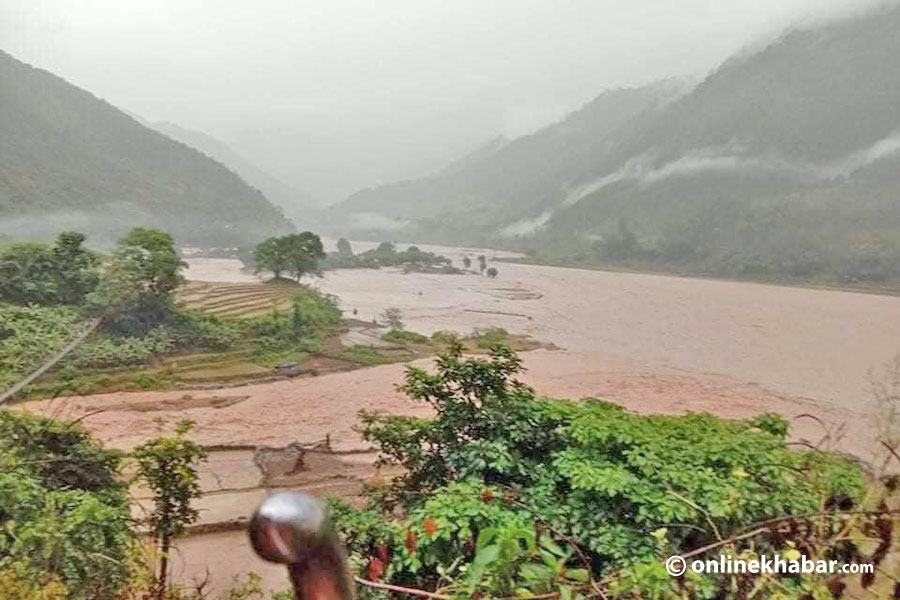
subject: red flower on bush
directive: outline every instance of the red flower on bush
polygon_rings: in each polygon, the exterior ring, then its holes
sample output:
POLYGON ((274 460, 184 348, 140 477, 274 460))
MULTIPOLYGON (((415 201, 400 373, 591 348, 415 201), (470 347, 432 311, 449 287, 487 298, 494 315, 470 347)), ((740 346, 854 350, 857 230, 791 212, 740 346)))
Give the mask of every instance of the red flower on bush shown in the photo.
POLYGON ((370 557, 368 565, 368 579, 375 581, 381 579, 385 571, 385 563, 377 557, 370 557))
POLYGON ((428 517, 423 520, 423 528, 426 534, 430 536, 434 535, 438 528, 437 523, 434 518, 428 517))

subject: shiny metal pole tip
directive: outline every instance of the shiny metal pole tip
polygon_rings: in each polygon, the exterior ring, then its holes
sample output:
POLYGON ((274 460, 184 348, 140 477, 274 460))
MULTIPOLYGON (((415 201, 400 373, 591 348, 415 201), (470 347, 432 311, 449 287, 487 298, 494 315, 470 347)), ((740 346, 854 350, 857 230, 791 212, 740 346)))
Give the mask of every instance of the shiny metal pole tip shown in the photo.
POLYGON ((318 548, 329 541, 331 535, 327 506, 310 495, 291 492, 279 492, 265 499, 257 509, 250 522, 249 533, 252 545, 259 556, 268 561, 286 564, 294 564, 303 562, 318 548))

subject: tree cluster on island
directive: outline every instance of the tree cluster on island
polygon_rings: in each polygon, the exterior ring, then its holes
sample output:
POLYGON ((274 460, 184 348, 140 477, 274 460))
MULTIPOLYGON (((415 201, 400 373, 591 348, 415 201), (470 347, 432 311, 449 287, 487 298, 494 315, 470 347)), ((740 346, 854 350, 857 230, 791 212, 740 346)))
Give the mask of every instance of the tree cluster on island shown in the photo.
POLYGON ((319 236, 309 231, 300 233, 290 234, 278 237, 271 237, 256 246, 253 255, 254 272, 272 272, 274 280, 283 279, 282 275, 286 273, 298 282, 306 275, 316 275, 321 273, 321 263, 326 256, 322 242, 319 236))
POLYGON ((431 252, 424 251, 414 245, 409 246, 404 250, 398 250, 395 244, 391 242, 383 242, 373 249, 355 255, 348 240, 341 238, 337 244, 337 251, 328 254, 322 265, 325 270, 335 269, 360 268, 400 267, 406 272, 423 272, 447 274, 457 274, 461 272, 452 265, 452 261, 447 257, 431 252))

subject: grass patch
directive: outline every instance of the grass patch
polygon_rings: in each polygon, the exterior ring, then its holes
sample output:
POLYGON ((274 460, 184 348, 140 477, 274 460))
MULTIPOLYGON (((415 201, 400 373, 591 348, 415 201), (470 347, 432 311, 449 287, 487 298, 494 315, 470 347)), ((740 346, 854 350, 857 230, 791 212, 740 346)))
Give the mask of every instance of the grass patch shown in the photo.
POLYGON ((404 344, 408 343, 415 344, 430 344, 430 338, 418 333, 410 331, 393 329, 382 336, 382 339, 400 344, 404 344))
POLYGON ((359 345, 357 344, 343 350, 337 358, 368 366, 391 363, 389 362, 396 362, 396 360, 382 354, 374 346, 368 345, 359 345))

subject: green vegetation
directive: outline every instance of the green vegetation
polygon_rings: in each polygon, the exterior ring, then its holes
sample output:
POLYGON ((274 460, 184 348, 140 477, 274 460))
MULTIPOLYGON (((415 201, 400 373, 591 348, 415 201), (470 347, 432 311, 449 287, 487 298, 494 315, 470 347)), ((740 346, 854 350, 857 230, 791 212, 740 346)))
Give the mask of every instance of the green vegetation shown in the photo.
MULTIPOLYGON (((8 389, 70 343, 91 316, 102 316, 102 325, 50 370, 21 393, 26 397, 168 388, 265 379, 290 375, 404 361, 442 351, 458 339, 470 352, 483 352, 496 342, 521 350, 537 348, 535 341, 499 330, 476 332, 466 339, 446 332, 430 338, 404 330, 402 314, 396 307, 385 310, 381 318, 391 329, 383 338, 392 345, 362 343, 345 347, 338 337, 342 324, 337 299, 281 277, 265 284, 213 284, 193 282, 186 286, 181 273, 184 265, 169 234, 148 228, 135 228, 125 235, 108 255, 98 256, 83 249, 84 236, 75 232, 63 233, 54 247, 6 242, 3 247, 15 261, 9 272, 20 274, 18 287, 6 297, 16 303, 0 303, 0 389, 8 389), (289 374, 275 367, 296 363, 289 374)), ((294 275, 314 269, 320 240, 309 232, 267 240, 257 248, 267 261, 284 259, 284 272, 294 275), (268 249, 286 250, 284 255, 267 255, 268 249)), ((400 254, 389 244, 379 250, 378 256, 420 256, 414 247, 400 254)), ((267 262, 276 274, 281 274, 279 265, 267 262)), ((344 254, 353 251, 342 243, 344 254)))
POLYGON ((406 360, 414 355, 410 354, 406 356, 399 357, 395 356, 388 356, 384 354, 372 345, 355 344, 347 348, 343 349, 338 358, 360 364, 366 366, 371 366, 406 360))
POLYGON ((334 334, 340 325, 341 313, 337 306, 337 299, 332 296, 326 296, 308 288, 301 288, 293 295, 291 310, 287 313, 275 310, 268 316, 247 320, 245 325, 247 333, 258 351, 264 353, 274 353, 292 350, 313 351, 318 350, 323 339, 328 336, 334 334))
POLYGON ((483 349, 489 349, 497 345, 505 344, 509 337, 509 333, 504 328, 498 327, 491 327, 486 329, 475 329, 471 336, 475 341, 477 347, 483 349))
POLYGON ((316 234, 307 231, 302 233, 269 238, 255 247, 254 258, 255 272, 271 271, 276 280, 281 278, 282 273, 287 272, 299 282, 304 275, 319 273, 319 262, 326 257, 321 240, 316 234))
POLYGON ((63 348, 73 335, 73 330, 83 321, 82 317, 76 309, 66 308, 21 307, 0 304, 0 388, 5 389, 38 367, 46 357, 63 348))
POLYGON ((103 316, 103 325, 25 393, 37 395, 122 389, 146 389, 177 386, 182 380, 195 383, 200 379, 255 377, 270 375, 270 368, 282 360, 292 360, 306 352, 320 351, 324 339, 335 334, 341 323, 335 298, 324 296, 301 285, 272 285, 278 293, 278 302, 252 319, 223 320, 206 311, 177 308, 175 292, 184 284, 180 273, 184 266, 169 234, 151 229, 136 228, 122 238, 110 255, 101 258, 82 249, 83 234, 63 233, 54 248, 35 244, 7 244, 4 256, 15 260, 4 263, 13 286, 3 286, 9 304, 0 303, 0 390, 12 386, 69 343, 91 315, 103 316), (209 353, 186 370, 176 365, 179 357, 187 353, 209 353))
POLYGON ((328 254, 322 266, 325 270, 349 268, 365 268, 402 267, 410 271, 433 271, 451 273, 459 272, 452 266, 449 258, 430 252, 423 251, 416 246, 409 246, 405 251, 398 251, 395 245, 390 242, 382 242, 376 248, 354 255, 349 243, 342 238, 346 244, 339 244, 338 252, 328 254))
MULTIPOLYGON (((223 320, 199 310, 172 309, 165 322, 142 335, 135 336, 104 330, 96 332, 64 359, 55 369, 32 385, 26 393, 33 396, 135 389, 163 388, 209 381, 225 381, 271 377, 273 366, 283 361, 301 359, 309 353, 323 351, 323 340, 335 335, 340 326, 340 312, 334 299, 297 285, 287 311, 275 310, 261 317, 223 320)), ((6 388, 33 370, 67 343, 82 320, 78 310, 65 307, 31 308, 0 305, 0 365, 0 388, 6 388), (42 352, 33 351, 38 344, 42 352)))
POLYGON ((168 562, 173 538, 183 533, 188 525, 199 519, 199 513, 191 504, 202 495, 196 465, 207 458, 207 453, 203 447, 185 438, 194 423, 184 420, 176 428, 174 437, 160 437, 139 445, 134 449, 133 456, 136 463, 136 480, 153 492, 153 510, 147 523, 160 553, 159 563, 154 575, 151 590, 155 600, 166 600, 168 587, 168 562))
MULTIPOLYGON (((706 560, 725 555, 752 560, 761 554, 886 565, 890 552, 894 477, 879 488, 853 461, 826 452, 791 449, 786 442, 788 422, 774 414, 733 422, 707 414, 639 416, 608 402, 590 399, 578 403, 544 398, 516 380, 522 361, 510 350, 495 345, 487 359, 464 358, 458 343, 437 360, 437 373, 409 367, 402 389, 411 399, 430 404, 436 417, 427 419, 361 412, 361 434, 380 449, 380 463, 402 467, 402 474, 389 483, 368 487, 369 506, 360 509, 334 499, 331 510, 355 573, 366 579, 434 591, 453 598, 529 596, 558 593, 560 598, 650 598, 665 600, 730 598, 735 587, 751 585, 757 598, 830 597, 835 581, 816 573, 759 576, 693 575, 673 579, 664 572, 663 561, 671 555, 692 555, 706 560)), ((0 413, 0 587, 0 594, 25 600, 104 599, 201 600, 202 590, 169 585, 165 573, 172 539, 198 518, 193 502, 200 494, 196 466, 207 453, 186 437, 192 423, 182 421, 171 436, 158 437, 134 448, 132 479, 152 490, 155 506, 145 521, 159 552, 143 559, 135 523, 129 517, 119 454, 102 449, 77 425, 9 411, 0 413)), ((259 578, 249 574, 220 598, 264 599, 259 578)), ((377 356, 375 349, 358 346, 346 351, 377 356)), ((380 593, 364 586, 360 596, 371 599, 380 593)), ((451 334, 441 331, 434 337, 453 344, 451 334)))
POLYGON ((83 247, 85 236, 77 232, 63 232, 58 237, 54 246, 34 242, 24 243, 12 243, 0 248, 0 301, 19 304, 58 305, 79 305, 83 303, 87 294, 93 290, 97 283, 98 256, 83 247))
POLYGON ((136 447, 131 458, 103 448, 76 422, 64 422, 12 411, 0 411, 0 598, 12 600, 244 600, 286 600, 286 594, 263 594, 259 577, 252 573, 235 580, 231 588, 213 597, 201 586, 175 586, 167 582, 167 567, 172 537, 180 534, 199 516, 193 504, 200 494, 196 465, 207 456, 204 448, 186 438, 191 422, 181 422, 172 435, 152 439, 136 447), (130 479, 147 487, 153 494, 153 510, 143 522, 131 518, 125 481, 130 479), (148 527, 157 551, 149 553, 142 535, 144 526, 148 527), (130 464, 133 468, 127 477, 122 468, 130 464))
POLYGON ((118 246, 104 264, 97 288, 87 298, 90 309, 97 314, 102 314, 108 328, 122 334, 135 335, 145 333, 165 323, 173 313, 174 293, 183 280, 180 273, 185 264, 180 258, 171 235, 157 230, 141 228, 134 228, 120 240, 118 246))
POLYGON ((40 599, 45 598, 99 600, 115 598, 126 583, 129 554, 135 534, 131 528, 125 487, 118 477, 120 455, 100 448, 77 423, 66 423, 9 411, 0 411, 0 596, 7 598, 40 599), (3 595, 12 589, 16 594, 3 595))
POLYGON ((401 329, 393 329, 382 336, 382 338, 386 340, 402 344, 406 343, 413 344, 428 344, 432 341, 428 337, 418 333, 410 331, 406 331, 401 329))
MULTIPOLYGON (((564 597, 713 598, 733 584, 726 575, 668 577, 662 566, 665 558, 731 539, 705 553, 703 558, 792 551, 796 547, 815 559, 836 558, 872 547, 853 538, 873 522, 856 518, 866 506, 865 474, 850 460, 823 452, 793 450, 786 445, 787 422, 774 414, 743 421, 728 421, 705 413, 679 417, 634 415, 613 404, 592 399, 577 403, 543 398, 514 379, 522 363, 510 350, 495 346, 489 359, 464 359, 458 346, 437 360, 437 373, 409 367, 402 390, 412 399, 430 404, 437 417, 429 419, 361 413, 363 437, 379 446, 382 463, 403 467, 403 474, 387 486, 369 489, 370 506, 361 510, 336 501, 333 510, 342 535, 362 576, 463 597, 527 595, 558 592, 564 597), (744 538, 738 536, 773 518, 795 523, 787 534, 768 529, 744 538), (815 525, 803 521, 806 515, 829 515, 815 525)), ((775 598, 827 593, 826 578, 814 574, 764 578, 755 583, 758 597, 775 598)))

